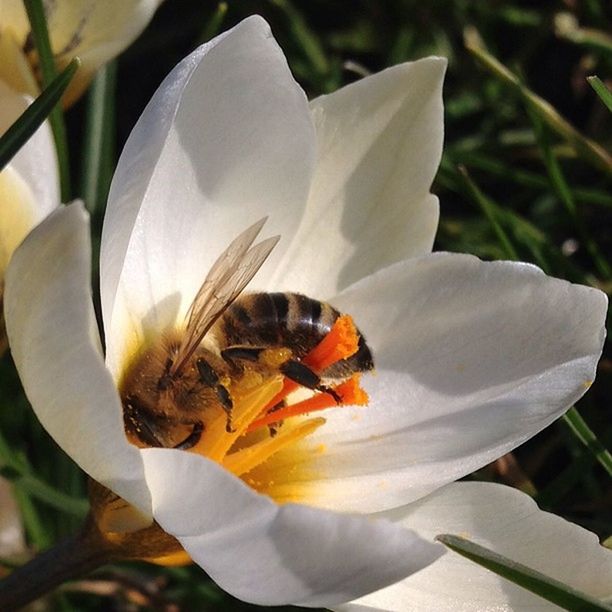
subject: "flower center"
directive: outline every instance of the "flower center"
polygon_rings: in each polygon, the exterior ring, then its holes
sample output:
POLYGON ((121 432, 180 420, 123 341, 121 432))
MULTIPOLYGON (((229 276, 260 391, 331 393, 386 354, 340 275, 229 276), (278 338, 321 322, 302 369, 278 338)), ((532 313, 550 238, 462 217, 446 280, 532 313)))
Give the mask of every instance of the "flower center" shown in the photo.
MULTIPOLYGON (((349 405, 366 405, 369 397, 360 386, 360 373, 354 373, 348 379, 317 390, 306 389, 298 383, 282 375, 277 375, 263 381, 253 390, 241 391, 240 384, 232 387, 235 416, 232 416, 233 431, 226 431, 225 422, 222 417, 211 423, 193 450, 218 462, 237 476, 243 476, 281 450, 303 439, 325 423, 325 418, 310 414, 324 409, 349 405), (300 400, 300 393, 308 396, 300 400)), ((329 333, 300 361, 317 374, 321 374, 329 367, 357 353, 359 336, 350 315, 342 315, 337 319, 329 333)))
MULTIPOLYGON (((211 350, 201 347, 175 382, 168 378, 177 341, 169 336, 160 346, 142 353, 129 369, 120 386, 127 434, 131 442, 141 447, 162 446, 179 448, 200 454, 219 463, 241 478, 280 451, 302 440, 324 424, 325 418, 312 414, 324 409, 349 405, 366 405, 369 397, 360 386, 360 367, 351 363, 349 359, 357 353, 364 341, 349 315, 338 315, 326 336, 300 359, 296 359, 290 347, 258 348, 255 361, 246 361, 233 369, 211 350)), ((241 347, 242 353, 249 354, 250 347, 241 347)))
MULTIPOLYGON (((172 368, 180 352, 181 334, 164 335, 157 344, 139 353, 126 370, 118 386, 123 403, 126 434, 130 442, 140 447, 163 446, 200 454, 220 464, 253 488, 272 497, 279 503, 299 500, 301 493, 299 481, 301 472, 293 460, 318 453, 320 448, 298 444, 326 423, 326 419, 316 413, 328 408, 368 404, 368 396, 360 386, 360 373, 373 368, 370 351, 351 317, 335 312, 335 321, 311 350, 293 349, 288 346, 257 348, 250 346, 232 347, 224 350, 208 345, 206 340, 192 354, 178 374, 173 377, 172 368), (232 365, 232 359, 248 359, 232 365), (283 482, 278 470, 290 481, 283 482)), ((96 524, 107 540, 133 556, 164 565, 184 564, 191 560, 177 541, 156 525, 133 533, 129 528, 130 506, 100 486, 102 501, 92 498, 92 508, 97 508, 96 524)))

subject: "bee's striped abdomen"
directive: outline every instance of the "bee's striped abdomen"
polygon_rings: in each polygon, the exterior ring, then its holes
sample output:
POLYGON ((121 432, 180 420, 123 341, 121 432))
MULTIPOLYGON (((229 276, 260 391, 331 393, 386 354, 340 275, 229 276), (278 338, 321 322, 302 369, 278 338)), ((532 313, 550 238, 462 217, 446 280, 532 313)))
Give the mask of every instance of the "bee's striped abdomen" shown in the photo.
MULTIPOLYGON (((303 357, 319 343, 329 332, 340 313, 329 304, 295 293, 257 293, 240 295, 228 308, 212 330, 221 348, 232 346, 268 347, 289 347, 297 359, 303 357)), ((359 350, 355 355, 332 366, 323 375, 333 377, 345 377, 353 372, 373 369, 372 356, 363 336, 359 333, 359 350)))

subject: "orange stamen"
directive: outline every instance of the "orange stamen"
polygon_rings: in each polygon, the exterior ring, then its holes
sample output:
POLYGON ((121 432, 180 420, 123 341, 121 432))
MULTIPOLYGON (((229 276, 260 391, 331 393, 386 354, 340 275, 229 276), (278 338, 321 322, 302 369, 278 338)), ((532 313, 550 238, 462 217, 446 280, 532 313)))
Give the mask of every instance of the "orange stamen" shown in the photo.
POLYGON ((252 431, 259 428, 291 417, 303 415, 311 412, 333 407, 340 405, 366 405, 369 399, 367 393, 359 386, 360 374, 354 374, 351 378, 343 383, 333 387, 333 391, 341 398, 339 405, 331 394, 324 392, 320 392, 307 399, 292 405, 286 406, 275 411, 267 414, 256 420, 249 426, 248 431, 252 431))
POLYGON ((302 362, 317 372, 321 372, 331 365, 356 353, 358 349, 359 337, 356 327, 350 315, 342 314, 335 322, 330 331, 317 346, 312 349, 304 358, 302 362))
POLYGON ((264 413, 278 404, 283 400, 291 393, 299 388, 299 385, 295 382, 288 379, 284 379, 282 388, 280 392, 269 402, 265 408, 264 413))
MULTIPOLYGON (((340 360, 348 358, 357 352, 359 341, 357 329, 350 315, 343 314, 335 321, 329 333, 303 358, 302 362, 314 371, 319 373, 340 360)), ((291 393, 299 388, 298 384, 291 380, 285 379, 282 390, 274 397, 266 407, 266 411, 275 406, 291 393)))

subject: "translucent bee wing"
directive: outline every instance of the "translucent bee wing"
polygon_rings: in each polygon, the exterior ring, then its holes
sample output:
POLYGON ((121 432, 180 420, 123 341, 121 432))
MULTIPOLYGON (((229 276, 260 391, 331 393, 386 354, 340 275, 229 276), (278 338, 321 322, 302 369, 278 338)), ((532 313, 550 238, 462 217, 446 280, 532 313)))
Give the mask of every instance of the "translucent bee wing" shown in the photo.
POLYGON ((187 316, 186 330, 169 374, 176 375, 185 365, 212 326, 225 310, 239 295, 263 264, 281 237, 276 236, 251 246, 267 219, 263 218, 239 235, 216 260, 190 306, 187 316))

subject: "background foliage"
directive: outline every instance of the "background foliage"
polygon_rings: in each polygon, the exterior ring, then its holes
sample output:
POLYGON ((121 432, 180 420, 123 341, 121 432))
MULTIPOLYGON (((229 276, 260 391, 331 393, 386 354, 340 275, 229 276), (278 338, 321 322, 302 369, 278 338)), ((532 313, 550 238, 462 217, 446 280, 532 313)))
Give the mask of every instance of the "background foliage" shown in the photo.
MULTIPOLYGON (((612 162, 604 150, 611 141, 611 115, 585 78, 596 73, 609 87, 612 76, 612 6, 604 0, 527 1, 511 0, 430 0, 309 0, 242 0, 218 5, 200 0, 167 0, 141 38, 117 61, 100 73, 89 95, 66 115, 71 160, 72 196, 84 197, 94 216, 94 240, 99 239, 106 190, 122 145, 151 95, 171 68, 197 45, 251 13, 260 13, 269 21, 295 75, 311 98, 388 66, 434 53, 450 58, 445 90, 446 138, 444 158, 433 189, 441 199, 441 222, 435 249, 473 253, 485 259, 507 258, 533 262, 555 276, 612 291, 612 162), (546 100, 581 133, 576 137, 537 98, 546 100), (513 82, 490 57, 496 58, 519 79, 513 82), (604 146, 599 159, 584 136, 604 146)), ((595 531, 603 540, 611 535, 612 458, 603 447, 612 447, 612 422, 609 417, 612 392, 612 365, 609 342, 594 386, 577 407, 585 422, 576 414, 558 422, 510 455, 480 471, 474 477, 513 485, 533 495, 540 506, 595 531)), ((8 355, 0 362, 0 456, 3 474, 15 480, 31 548, 40 550, 75 530, 86 510, 84 476, 52 442, 29 410, 8 355)), ((196 568, 161 568, 137 564, 97 572, 97 582, 87 581, 53 599, 59 610, 206 609, 253 609, 226 596, 196 568), (100 588, 105 597, 90 594, 100 588)))

